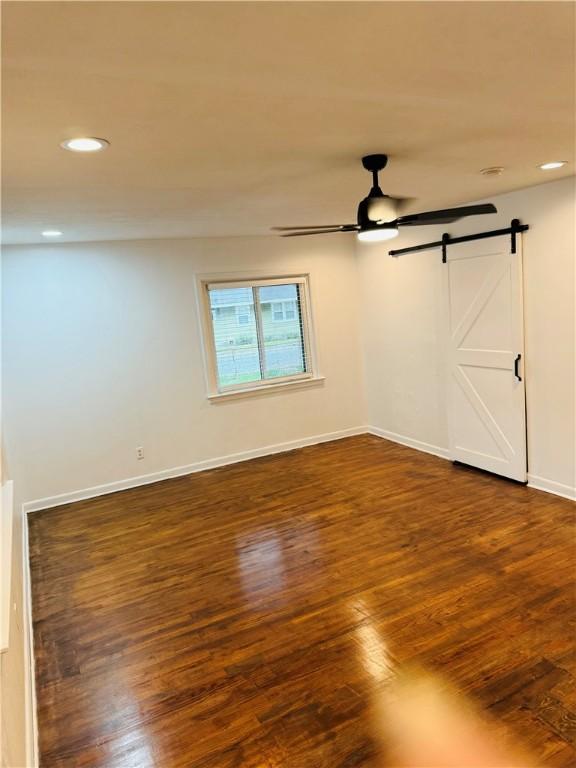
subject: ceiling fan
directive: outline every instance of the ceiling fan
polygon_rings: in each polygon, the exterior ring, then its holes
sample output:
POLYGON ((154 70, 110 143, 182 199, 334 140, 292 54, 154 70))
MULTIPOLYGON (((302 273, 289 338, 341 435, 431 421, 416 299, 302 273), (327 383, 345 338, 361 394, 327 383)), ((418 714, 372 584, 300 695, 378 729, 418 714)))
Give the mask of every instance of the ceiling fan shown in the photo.
POLYGON ((450 223, 469 216, 497 213, 496 207, 491 203, 474 205, 406 215, 391 219, 394 200, 383 193, 379 185, 378 173, 385 168, 389 158, 384 154, 375 154, 362 157, 362 166, 372 174, 373 180, 369 194, 359 203, 356 224, 277 227, 271 229, 282 232, 281 237, 289 237, 342 232, 356 232, 359 240, 373 242, 391 239, 398 235, 400 227, 408 226, 442 224, 450 223))

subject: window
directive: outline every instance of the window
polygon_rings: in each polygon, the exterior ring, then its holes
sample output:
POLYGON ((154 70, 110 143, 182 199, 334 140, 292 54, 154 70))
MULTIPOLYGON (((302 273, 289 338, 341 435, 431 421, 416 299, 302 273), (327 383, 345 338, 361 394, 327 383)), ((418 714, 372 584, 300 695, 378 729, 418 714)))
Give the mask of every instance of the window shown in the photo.
POLYGON ((314 376, 311 351, 308 288, 307 277, 289 277, 291 278, 232 282, 202 281, 202 294, 205 306, 207 359, 208 365, 212 392, 221 394, 309 379, 319 379, 314 376))

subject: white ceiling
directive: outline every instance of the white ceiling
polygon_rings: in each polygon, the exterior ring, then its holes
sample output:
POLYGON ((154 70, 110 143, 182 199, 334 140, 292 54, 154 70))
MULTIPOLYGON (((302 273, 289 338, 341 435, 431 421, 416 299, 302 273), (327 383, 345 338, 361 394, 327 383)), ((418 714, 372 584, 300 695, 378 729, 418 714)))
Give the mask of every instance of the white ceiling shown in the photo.
POLYGON ((3 226, 5 242, 40 242, 42 228, 62 229, 62 241, 258 234, 275 224, 346 223, 354 221, 357 202, 369 189, 370 179, 358 161, 367 152, 387 152, 391 158, 380 184, 389 195, 409 198, 407 210, 424 210, 478 199, 574 173, 574 4, 565 2, 3 2, 3 226), (61 140, 78 134, 109 138, 112 147, 99 155, 78 155, 59 149, 61 140), (544 173, 535 166, 553 158, 571 161, 560 171, 544 173), (504 175, 489 179, 478 174, 481 167, 505 165, 504 175))

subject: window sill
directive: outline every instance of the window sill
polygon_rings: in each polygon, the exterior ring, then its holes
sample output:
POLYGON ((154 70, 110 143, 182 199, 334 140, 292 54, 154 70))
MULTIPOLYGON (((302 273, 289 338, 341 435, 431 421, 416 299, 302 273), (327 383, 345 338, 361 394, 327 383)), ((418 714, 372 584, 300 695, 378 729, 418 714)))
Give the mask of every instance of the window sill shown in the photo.
POLYGON ((208 400, 215 404, 219 402, 247 398, 266 394, 279 393, 288 390, 293 390, 307 388, 322 385, 325 380, 324 376, 316 376, 305 379, 301 379, 273 384, 268 384, 227 392, 216 393, 208 395, 208 400))

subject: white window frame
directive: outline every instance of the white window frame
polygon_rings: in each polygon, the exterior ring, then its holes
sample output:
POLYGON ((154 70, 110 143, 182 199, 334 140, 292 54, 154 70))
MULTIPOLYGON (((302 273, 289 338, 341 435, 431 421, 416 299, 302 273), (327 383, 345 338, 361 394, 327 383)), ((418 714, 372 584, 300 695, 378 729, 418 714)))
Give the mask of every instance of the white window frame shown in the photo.
MULTIPOLYGON (((305 386, 321 382, 325 379, 318 374, 313 333, 309 279, 309 275, 287 275, 283 277, 229 278, 218 276, 198 276, 199 308, 203 334, 203 345, 208 393, 208 399, 212 400, 256 394, 266 391, 305 386), (210 304, 209 290, 215 288, 221 289, 232 288, 257 288, 278 285, 292 285, 297 284, 299 288, 304 353, 307 370, 303 373, 222 387, 218 385, 216 349, 210 304)), ((265 354, 262 333, 261 319, 258 304, 258 292, 255 292, 255 314, 260 353, 265 354)))

